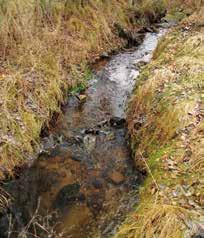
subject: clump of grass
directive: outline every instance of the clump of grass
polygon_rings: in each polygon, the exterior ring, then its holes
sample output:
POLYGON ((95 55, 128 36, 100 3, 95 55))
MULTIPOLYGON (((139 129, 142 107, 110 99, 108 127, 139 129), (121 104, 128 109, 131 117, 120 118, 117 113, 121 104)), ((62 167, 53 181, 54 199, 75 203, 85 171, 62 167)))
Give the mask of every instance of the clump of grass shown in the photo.
POLYGON ((130 224, 127 223, 119 232, 116 237, 139 238, 143 237, 144 238, 150 238, 154 237, 163 238, 169 238, 182 237, 185 226, 184 224, 190 219, 190 217, 194 215, 193 213, 189 213, 189 211, 181 207, 174 206, 170 205, 155 203, 149 204, 142 205, 138 210, 138 216, 136 213, 132 216, 130 224))
POLYGON ((144 0, 142 1, 136 1, 135 6, 134 4, 135 17, 138 24, 152 23, 158 20, 163 16, 165 15, 166 8, 165 3, 163 0, 155 1, 157 0, 144 0))
POLYGON ((179 21, 192 14, 195 10, 199 10, 201 8, 202 4, 202 0, 196 1, 198 0, 185 0, 187 1, 179 0, 139 0, 134 2, 134 17, 133 17, 139 25, 143 24, 152 23, 161 19, 161 17, 165 17, 166 20, 171 21, 179 21))
POLYGON ((131 103, 131 105, 129 108, 129 114, 132 116, 128 119, 129 123, 129 129, 130 133, 136 137, 136 141, 139 141, 139 146, 136 145, 137 149, 142 152, 151 153, 154 146, 156 149, 158 145, 165 145, 168 141, 174 137, 177 130, 179 126, 179 115, 183 111, 179 108, 171 105, 166 96, 162 91, 162 89, 167 81, 173 77, 173 75, 169 75, 166 79, 164 72, 158 72, 157 77, 153 77, 149 80, 143 85, 138 87, 136 91, 136 95, 131 103), (141 114, 136 113, 141 111, 141 114), (133 119, 132 115, 136 116, 133 119), (159 82, 158 77, 160 77, 160 81, 159 82))
POLYGON ((0 213, 2 213, 10 206, 10 202, 11 198, 10 196, 4 189, 0 188, 0 213))
POLYGON ((79 66, 77 66, 73 65, 70 70, 70 72, 72 80, 72 86, 70 85, 71 86, 69 92, 70 90, 71 94, 76 94, 82 92, 87 88, 88 82, 93 76, 93 74, 90 68, 86 67, 88 66, 83 64, 79 66))

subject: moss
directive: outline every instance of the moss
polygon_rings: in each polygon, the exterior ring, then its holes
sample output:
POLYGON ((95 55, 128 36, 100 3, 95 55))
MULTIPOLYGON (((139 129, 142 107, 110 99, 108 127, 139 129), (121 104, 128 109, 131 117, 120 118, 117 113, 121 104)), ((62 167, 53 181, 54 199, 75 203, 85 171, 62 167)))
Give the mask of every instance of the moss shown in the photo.
POLYGON ((88 81, 93 78, 93 74, 90 68, 89 69, 86 65, 82 65, 82 67, 80 67, 77 69, 73 70, 73 67, 72 70, 71 76, 73 81, 77 82, 76 85, 71 88, 70 88, 69 92, 72 94, 76 94, 82 92, 86 89, 88 85, 88 81))

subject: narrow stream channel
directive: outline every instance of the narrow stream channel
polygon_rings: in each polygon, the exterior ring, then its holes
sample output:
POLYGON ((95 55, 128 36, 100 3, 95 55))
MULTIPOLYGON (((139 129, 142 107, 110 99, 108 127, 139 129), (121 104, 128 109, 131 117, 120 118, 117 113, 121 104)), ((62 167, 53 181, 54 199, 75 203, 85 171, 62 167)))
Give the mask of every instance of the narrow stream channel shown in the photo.
POLYGON ((63 236, 67 238, 110 237, 115 231, 118 225, 123 221, 125 216, 138 202, 136 189, 141 181, 136 169, 132 163, 125 122, 127 103, 139 74, 139 65, 149 62, 160 37, 164 34, 165 30, 161 29, 158 33, 147 33, 142 44, 136 49, 113 56, 103 69, 95 74, 85 94, 87 99, 81 100, 74 96, 69 98, 68 102, 64 109, 65 113, 58 119, 54 128, 48 138, 43 138, 43 145, 44 151, 30 168, 26 169, 18 179, 4 184, 5 190, 10 193, 14 203, 6 216, 1 217, 0 226, 0 237, 17 238, 20 230, 28 224, 25 230, 27 237, 35 237, 27 232, 36 232, 37 237, 55 237, 49 236, 46 230, 57 222, 61 222, 54 227, 57 232, 65 231, 63 236), (47 218, 35 218, 35 213, 47 218), (9 226, 9 212, 12 218, 9 226), (45 227, 44 231, 37 223, 45 227), (8 237, 8 227, 11 232, 8 237))

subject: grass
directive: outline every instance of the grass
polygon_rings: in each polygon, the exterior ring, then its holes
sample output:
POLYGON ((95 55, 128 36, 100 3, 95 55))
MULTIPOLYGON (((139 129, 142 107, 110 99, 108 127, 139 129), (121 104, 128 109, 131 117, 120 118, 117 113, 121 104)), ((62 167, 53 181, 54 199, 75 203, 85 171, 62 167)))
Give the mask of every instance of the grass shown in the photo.
POLYGON ((147 22, 152 23, 153 23, 158 20, 162 17, 169 21, 173 21, 177 22, 183 19, 187 16, 192 14, 195 10, 199 9, 202 3, 202 0, 137 0, 139 1, 135 1, 133 8, 133 15, 134 21, 136 21, 139 25, 144 24, 147 22))
POLYGON ((128 234, 128 235, 124 237, 145 237, 150 238, 154 237, 161 238, 177 238, 182 237, 182 229, 184 228, 183 221, 191 218, 192 216, 189 211, 181 207, 169 205, 160 204, 156 202, 152 204, 146 204, 138 210, 138 216, 137 213, 134 217, 134 223, 126 224, 120 232, 128 234), (140 214, 141 210, 143 211, 143 215, 140 214), (139 231, 135 234, 135 230, 139 231))
POLYGON ((53 217, 57 217, 57 213, 55 212, 51 213, 47 213, 45 216, 41 216, 39 213, 40 204, 40 200, 39 200, 35 211, 28 223, 23 227, 21 231, 19 231, 15 230, 15 221, 12 216, 13 215, 8 215, 9 224, 8 231, 8 238, 15 236, 15 237, 20 238, 34 237, 38 238, 42 237, 59 238, 63 238, 65 235, 65 229, 61 232, 56 232, 56 227, 60 224, 52 221, 53 217))
POLYGON ((204 50, 203 7, 188 18, 180 23, 180 25, 167 34, 160 42, 154 54, 152 63, 144 68, 133 98, 130 104, 128 121, 135 161, 137 168, 148 174, 146 179, 143 185, 140 189, 140 203, 136 210, 129 215, 126 221, 120 228, 115 237, 120 238, 143 238, 158 237, 156 238, 192 237, 199 233, 199 230, 203 223, 203 188, 202 181, 204 168, 203 157, 204 139, 203 135, 204 125, 203 111, 204 105, 203 91, 204 87, 204 56, 203 54, 204 50))
POLYGON ((148 21, 150 23, 154 22, 159 19, 159 16, 165 15, 166 7, 165 1, 163 0, 144 0, 142 1, 136 1, 136 4, 134 5, 134 9, 136 21, 139 24, 143 24, 148 21))
POLYGON ((93 74, 90 68, 87 67, 87 65, 82 65, 80 68, 73 65, 71 71, 72 78, 74 79, 75 85, 71 87, 69 91, 70 91, 71 94, 74 94, 82 92, 87 88, 88 82, 93 76, 93 74))

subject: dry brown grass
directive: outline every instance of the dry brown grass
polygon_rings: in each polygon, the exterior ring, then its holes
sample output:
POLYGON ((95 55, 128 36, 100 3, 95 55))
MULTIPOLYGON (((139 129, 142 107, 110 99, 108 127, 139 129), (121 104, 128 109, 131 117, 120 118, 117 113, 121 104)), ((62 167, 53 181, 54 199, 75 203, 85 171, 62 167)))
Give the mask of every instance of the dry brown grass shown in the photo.
POLYGON ((203 0, 135 0, 134 3, 134 12, 136 20, 140 24, 148 21, 151 23, 158 19, 158 16, 162 16, 165 12, 167 13, 166 17, 168 20, 179 21, 191 14, 195 11, 200 9, 203 4, 203 0))
POLYGON ((182 237, 182 231, 188 226, 184 224, 195 215, 196 218, 196 214, 188 212, 190 211, 181 207, 157 203, 153 203, 151 204, 146 204, 141 206, 138 211, 138 214, 133 215, 131 222, 124 225, 124 226, 119 232, 116 237, 135 238, 150 238, 154 237, 161 238, 177 238, 182 237))

